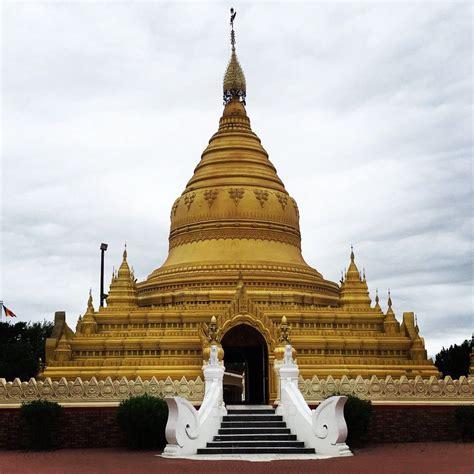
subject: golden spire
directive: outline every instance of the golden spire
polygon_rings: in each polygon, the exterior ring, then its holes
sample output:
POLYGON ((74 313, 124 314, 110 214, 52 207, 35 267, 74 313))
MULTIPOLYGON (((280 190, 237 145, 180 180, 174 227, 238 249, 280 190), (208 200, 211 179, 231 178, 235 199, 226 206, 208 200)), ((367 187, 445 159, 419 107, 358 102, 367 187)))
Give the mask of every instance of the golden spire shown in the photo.
POLYGON ((388 308, 390 309, 392 308, 392 304, 391 295, 390 288, 388 291, 388 308))
POLYGON ((224 104, 227 104, 233 100, 237 100, 241 102, 245 105, 246 101, 246 82, 244 74, 236 55, 235 44, 235 35, 233 23, 236 15, 236 12, 232 7, 230 11, 231 39, 231 57, 224 76, 223 87, 223 94, 224 104))
POLYGON ((89 294, 89 296, 87 304, 87 310, 86 314, 94 313, 93 301, 92 294, 92 289, 90 289, 89 294))
POLYGON ((375 307, 376 309, 380 309, 379 299, 378 290, 379 289, 376 289, 375 304, 376 302, 375 307))

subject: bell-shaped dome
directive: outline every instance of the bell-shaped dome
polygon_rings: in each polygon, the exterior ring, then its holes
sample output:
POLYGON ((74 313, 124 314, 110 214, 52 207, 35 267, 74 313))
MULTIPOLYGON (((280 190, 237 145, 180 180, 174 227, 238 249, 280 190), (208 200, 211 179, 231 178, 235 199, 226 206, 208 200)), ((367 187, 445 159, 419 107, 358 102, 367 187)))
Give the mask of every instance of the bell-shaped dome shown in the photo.
POLYGON ((298 207, 295 200, 289 195, 256 134, 252 131, 245 107, 246 82, 235 52, 235 37, 232 30, 232 48, 231 57, 224 79, 224 109, 217 132, 213 135, 184 191, 172 204, 168 257, 162 266, 151 273, 147 280, 138 285, 139 305, 163 304, 169 301, 186 301, 193 298, 188 292, 219 291, 235 291, 235 286, 241 277, 253 295, 266 290, 292 293, 291 300, 300 299, 307 304, 338 305, 339 286, 326 280, 305 262, 301 253, 301 242, 298 207))
POLYGON ((237 283, 239 272, 243 272, 246 282, 252 280, 256 286, 298 290, 312 293, 317 304, 336 304, 339 294, 338 285, 323 279, 317 271, 307 265, 302 256, 298 205, 286 190, 258 137, 251 129, 250 122, 243 103, 235 98, 225 106, 218 130, 212 137, 182 195, 176 199, 172 207, 168 257, 163 265, 152 273, 145 282, 139 284, 139 304, 153 304, 161 300, 159 293, 164 290, 179 289, 204 284, 211 286, 228 285, 230 280, 237 283))

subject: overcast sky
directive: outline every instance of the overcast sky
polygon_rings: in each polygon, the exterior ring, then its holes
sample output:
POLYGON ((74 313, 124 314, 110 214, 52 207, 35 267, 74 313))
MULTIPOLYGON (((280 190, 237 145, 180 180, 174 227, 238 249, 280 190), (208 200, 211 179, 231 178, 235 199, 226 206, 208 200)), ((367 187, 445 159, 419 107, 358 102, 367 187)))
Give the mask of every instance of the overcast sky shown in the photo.
MULTIPOLYGON (((247 112, 287 189, 300 206, 304 258, 327 278, 338 282, 353 243, 359 268, 365 267, 372 299, 378 287, 385 310, 387 288, 391 289, 397 319, 406 311, 415 311, 429 354, 470 337, 473 328, 472 259, 472 8, 466 3, 371 4, 345 3, 232 3, 238 12, 236 22, 237 52, 247 78, 247 112)), ((162 263, 167 255, 170 207, 183 190, 222 113, 222 79, 229 56, 229 3, 92 2, 4 4, 2 16, 2 277, 0 297, 22 320, 52 320, 56 310, 65 310, 71 327, 85 310, 90 286, 97 304, 99 290, 100 242, 107 242, 106 273, 108 286, 113 265, 119 266, 124 242, 128 243, 129 261, 141 281, 162 263)))

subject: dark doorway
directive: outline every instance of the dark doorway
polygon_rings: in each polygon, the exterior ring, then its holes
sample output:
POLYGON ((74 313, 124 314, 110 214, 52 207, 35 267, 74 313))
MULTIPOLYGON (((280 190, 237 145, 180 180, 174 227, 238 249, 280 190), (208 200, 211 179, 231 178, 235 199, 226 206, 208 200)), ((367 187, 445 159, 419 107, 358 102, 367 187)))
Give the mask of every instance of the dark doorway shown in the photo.
POLYGON ((229 330, 224 336, 221 342, 224 352, 224 363, 226 372, 243 376, 244 384, 244 394, 241 389, 236 389, 235 385, 228 385, 224 384, 224 399, 225 403, 232 404, 242 403, 251 404, 263 404, 268 403, 268 354, 266 342, 260 332, 251 326, 246 324, 241 324, 229 330))

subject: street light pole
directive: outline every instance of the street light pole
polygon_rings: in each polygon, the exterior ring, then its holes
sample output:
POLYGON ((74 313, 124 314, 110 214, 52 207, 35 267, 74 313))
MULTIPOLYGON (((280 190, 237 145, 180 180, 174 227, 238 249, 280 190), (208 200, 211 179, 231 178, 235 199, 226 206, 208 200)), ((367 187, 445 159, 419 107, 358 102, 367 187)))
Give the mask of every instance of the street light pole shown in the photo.
POLYGON ((104 305, 105 296, 104 291, 104 255, 109 245, 105 243, 101 243, 100 247, 101 253, 101 264, 100 285, 100 307, 103 307, 104 305))

